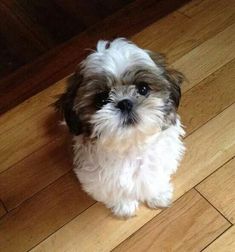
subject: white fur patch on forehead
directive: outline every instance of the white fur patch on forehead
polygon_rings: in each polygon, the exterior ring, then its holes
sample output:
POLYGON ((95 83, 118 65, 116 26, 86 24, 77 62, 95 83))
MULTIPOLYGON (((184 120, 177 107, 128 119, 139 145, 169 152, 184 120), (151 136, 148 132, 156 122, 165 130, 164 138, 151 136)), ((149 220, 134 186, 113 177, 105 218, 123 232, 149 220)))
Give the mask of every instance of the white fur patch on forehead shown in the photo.
POLYGON ((161 68, 156 65, 150 57, 148 53, 134 44, 127 40, 122 38, 118 38, 111 42, 107 41, 101 40, 97 43, 97 50, 93 53, 88 56, 81 64, 82 69, 82 73, 86 76, 91 74, 95 74, 99 73, 108 72, 116 77, 118 77, 123 73, 129 69, 135 66, 144 66, 151 67, 160 72, 162 72, 161 68))

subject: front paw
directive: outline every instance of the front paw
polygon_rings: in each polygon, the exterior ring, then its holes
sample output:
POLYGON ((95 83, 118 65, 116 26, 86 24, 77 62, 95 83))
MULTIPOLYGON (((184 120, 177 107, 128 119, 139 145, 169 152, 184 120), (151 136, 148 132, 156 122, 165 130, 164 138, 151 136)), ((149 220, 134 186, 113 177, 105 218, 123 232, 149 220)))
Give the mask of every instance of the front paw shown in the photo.
POLYGON ((161 193, 155 197, 154 197, 147 201, 147 203, 148 207, 153 208, 163 208, 170 207, 171 203, 172 203, 173 191, 172 187, 169 187, 169 190, 166 191, 161 193))
POLYGON ((124 218, 128 218, 134 216, 135 216, 136 211, 138 207, 138 201, 129 201, 131 202, 127 202, 123 203, 123 202, 116 204, 113 208, 112 206, 112 211, 116 216, 124 218))

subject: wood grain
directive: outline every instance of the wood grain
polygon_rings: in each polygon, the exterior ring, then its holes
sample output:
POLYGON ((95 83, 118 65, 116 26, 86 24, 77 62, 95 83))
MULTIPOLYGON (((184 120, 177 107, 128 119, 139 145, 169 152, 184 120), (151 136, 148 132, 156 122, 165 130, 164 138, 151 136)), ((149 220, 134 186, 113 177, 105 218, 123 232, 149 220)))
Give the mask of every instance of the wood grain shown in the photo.
POLYGON ((6 212, 6 211, 1 200, 0 201, 0 218, 7 213, 6 212))
POLYGON ((69 173, 62 177, 53 184, 49 186, 33 197, 33 199, 27 201, 14 210, 10 212, 2 218, 0 220, 0 251, 14 252, 17 251, 25 251, 34 246, 39 242, 71 220, 95 202, 87 196, 81 189, 76 177, 71 173, 69 173))
MULTIPOLYGON (((3 171, 7 169, 12 165, 19 161, 37 149, 49 142, 52 133, 56 135, 55 125, 56 121, 53 108, 47 107, 44 109, 38 106, 30 120, 23 121, 22 123, 17 125, 17 129, 13 127, 3 134, 0 135, 1 139, 5 144, 5 146, 0 146, 0 160, 1 166, 0 171, 3 171), (26 137, 23 133, 26 128, 29 131, 26 137), (10 154, 14 152, 14 157, 10 154), (8 141, 9 137, 12 141, 8 141)), ((202 44, 184 56, 173 64, 177 68, 186 74, 189 83, 183 86, 183 90, 185 91, 189 89, 218 69, 235 57, 235 36, 233 32, 235 26, 231 26, 211 39, 206 41, 202 44), (220 53, 213 57, 210 57, 210 54, 214 55, 220 49, 220 53)), ((14 117, 9 121, 5 120, 4 124, 14 125, 14 117)), ((34 103, 34 99, 40 99, 40 94, 38 94, 30 101, 34 103)), ((49 96, 47 104, 49 105, 52 99, 49 96)))
POLYGON ((217 237, 231 225, 228 221, 224 218, 202 197, 194 190, 192 190, 187 193, 174 204, 173 207, 166 210, 154 218, 116 248, 112 251, 129 251, 127 252, 136 251, 182 251, 200 251, 217 237))
POLYGON ((235 244, 235 226, 233 226, 228 230, 220 237, 216 240, 209 246, 204 250, 202 251, 207 252, 217 252, 215 251, 222 252, 234 252, 235 244))
POLYGON ((235 66, 235 60, 233 60, 202 81, 197 85, 187 92, 183 94, 179 110, 180 115, 183 123, 186 127, 186 133, 189 134, 196 129, 218 114, 227 107, 232 104, 235 100, 235 87, 234 82, 235 78, 235 74, 234 70, 235 66))
POLYGON ((8 210, 10 210, 18 206, 24 201, 32 196, 69 171, 72 167, 72 149, 71 147, 72 143, 67 140, 69 138, 66 134, 65 137, 58 138, 53 141, 39 150, 15 165, 15 166, 0 174, 0 197, 4 202, 8 210))
POLYGON ((182 71, 185 75, 188 81, 188 85, 184 85, 183 88, 185 91, 191 88, 197 83, 198 83, 228 62, 234 59, 235 55, 235 24, 233 24, 212 38, 208 40, 188 53, 172 64, 173 67, 182 71))
MULTIPOLYGON (((150 220, 160 212, 151 210, 144 207, 137 212, 138 216, 126 221, 115 219, 108 210, 103 207, 99 202, 91 207, 37 246, 33 251, 72 251, 78 247, 82 251, 109 251, 114 248, 120 243, 141 227, 142 225, 150 220), (76 236, 72 235, 76 232, 76 236)), ((234 154, 235 148, 235 143, 233 138, 235 123, 235 116, 233 112, 235 108, 234 104, 189 136, 185 141, 188 149, 182 165, 174 178, 175 190, 174 198, 177 199, 211 173, 219 167, 234 154)))
POLYGON ((0 71, 0 75, 2 78, 8 75, 13 71, 18 68, 22 65, 22 59, 20 58, 11 51, 9 47, 7 42, 1 34, 0 35, 0 71))
MULTIPOLYGON (((20 124, 28 119, 41 111, 43 111, 49 107, 54 102, 55 102, 57 95, 58 95, 64 92, 66 86, 66 82, 69 77, 68 75, 67 77, 59 81, 53 85, 37 94, 37 95, 33 96, 20 104, 3 115, 0 116, 0 135, 10 129, 15 127, 15 125, 19 125, 20 124)), ((47 117, 46 112, 43 113, 45 113, 45 117, 47 117)))
POLYGON ((213 205, 231 222, 235 225, 235 168, 235 158, 218 170, 197 186, 196 189, 213 205))
POLYGON ((235 2, 232 0, 218 0, 215 5, 213 0, 196 0, 184 5, 186 9, 189 6, 197 6, 197 8, 191 10, 190 14, 180 14, 181 9, 154 23, 142 31, 133 36, 133 40, 138 42, 142 46, 148 48, 149 50, 161 52, 167 55, 170 63, 175 61, 202 43, 215 35, 234 23, 235 19, 235 12, 234 14, 235 2))
POLYGON ((25 63, 33 59, 38 56, 46 50, 48 47, 37 38, 38 32, 34 23, 29 20, 26 15, 23 17, 23 13, 15 13, 15 8, 9 8, 8 4, 5 4, 3 0, 0 3, 0 17, 1 15, 0 32, 1 34, 7 42, 8 47, 13 53, 17 54, 21 61, 25 63), (27 23, 27 26, 22 22, 22 18, 27 23), (9 32, 13 30, 15 32, 9 32), (33 31, 34 28, 34 33, 33 31))

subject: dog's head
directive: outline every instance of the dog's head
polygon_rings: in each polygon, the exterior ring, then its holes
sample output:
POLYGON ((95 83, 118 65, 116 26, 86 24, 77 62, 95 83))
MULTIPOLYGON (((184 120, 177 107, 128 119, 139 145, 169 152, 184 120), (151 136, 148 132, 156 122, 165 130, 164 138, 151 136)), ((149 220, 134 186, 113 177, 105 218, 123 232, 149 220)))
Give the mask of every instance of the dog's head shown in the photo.
POLYGON ((181 95, 180 86, 183 80, 183 75, 177 71, 167 68, 165 61, 163 56, 140 48, 129 41, 119 38, 111 42, 105 41, 99 41, 97 45, 97 50, 90 54, 80 65, 79 71, 70 80, 66 93, 62 95, 57 103, 62 109, 67 124, 71 132, 75 135, 83 134, 96 139, 102 139, 115 138, 124 139, 136 133, 144 135, 150 135, 163 130, 176 123, 176 111, 179 104, 181 95))

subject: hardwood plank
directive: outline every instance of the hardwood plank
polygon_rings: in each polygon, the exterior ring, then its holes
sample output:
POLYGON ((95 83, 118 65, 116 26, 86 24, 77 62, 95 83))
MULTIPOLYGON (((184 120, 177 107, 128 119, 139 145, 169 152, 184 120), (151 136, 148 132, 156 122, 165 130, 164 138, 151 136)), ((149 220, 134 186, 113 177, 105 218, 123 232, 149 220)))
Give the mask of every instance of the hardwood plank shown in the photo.
POLYGON ((182 70, 188 80, 188 84, 183 86, 183 90, 187 90, 191 88, 197 83, 198 83, 228 62, 235 58, 235 24, 233 24, 212 38, 208 40, 188 53, 172 64, 173 67, 177 69, 182 70))
POLYGON ((233 112, 235 108, 235 102, 233 104, 193 133, 186 138, 185 142, 187 150, 184 158, 182 162, 181 166, 176 175, 173 181, 174 181, 176 193, 175 193, 177 197, 185 193, 187 189, 183 190, 185 182, 186 181, 190 180, 190 184, 196 185, 202 180, 234 156, 235 150, 235 140, 233 137, 234 133, 235 121, 235 115, 233 112), (228 130, 228 132, 224 133, 225 130, 228 130))
POLYGON ((235 102, 235 87, 234 82, 235 78, 235 74, 234 70, 235 66, 235 60, 233 60, 202 81, 197 85, 187 92, 183 94, 179 111, 183 123, 186 127, 186 133, 189 134, 193 131, 218 114, 223 110, 234 102, 235 102))
POLYGON ((235 158, 226 164, 217 171, 210 176, 196 187, 197 190, 213 205, 231 222, 235 225, 235 186, 234 188, 235 182, 235 158))
POLYGON ((23 14, 16 11, 14 7, 10 8, 7 5, 1 1, 0 4, 0 14, 1 18, 0 27, 0 32, 1 34, 7 42, 8 46, 15 55, 16 53, 20 59, 21 57, 21 62, 24 63, 28 62, 42 54, 47 48, 47 46, 39 40, 37 36, 36 37, 37 31, 36 26, 28 20, 27 16, 22 17, 23 14), (25 23, 25 24, 21 22, 23 17, 25 23), (31 29, 31 27, 34 27, 34 33, 31 29), (15 32, 9 32, 13 30, 15 32))
POLYGON ((111 0, 105 1, 94 0, 82 1, 73 1, 59 0, 55 0, 56 4, 66 11, 70 16, 78 16, 86 26, 89 26, 95 24, 100 21, 107 16, 111 15, 116 11, 122 8, 126 5, 134 1, 132 0, 124 0, 126 1, 115 0, 109 1, 111 0))
POLYGON ((192 190, 187 193, 173 205, 173 207, 166 210, 154 218, 116 248, 112 251, 129 251, 127 252, 136 251, 200 251, 228 228, 231 224, 224 218, 202 197, 194 190, 192 190))
POLYGON ((1 80, 0 91, 0 113, 2 113, 42 90, 73 72, 77 64, 83 59, 86 54, 83 49, 92 48, 100 38, 111 39, 118 36, 125 37, 129 37, 138 32, 148 25, 152 23, 181 6, 190 0, 167 0, 163 1, 149 0, 136 0, 110 17, 107 18, 98 24, 90 28, 65 44, 59 46, 54 50, 43 56, 33 63, 20 69, 7 78, 1 80))
MULTIPOLYGON (((215 4, 213 5, 214 2, 212 1, 199 0, 195 0, 188 3, 188 4, 181 7, 178 11, 191 18, 196 16, 200 15, 201 12, 206 9, 208 13, 212 11, 213 11, 214 6, 215 4)), ((216 6, 219 6, 223 1, 224 0, 220 0, 216 2, 216 6)), ((233 4, 232 0, 230 3, 233 4)))
POLYGON ((6 212, 6 211, 3 205, 1 199, 0 202, 0 218, 7 213, 6 212))
POLYGON ((55 138, 64 134, 63 127, 59 127, 59 115, 55 111, 54 107, 50 106, 55 102, 55 96, 63 92, 66 80, 62 80, 59 82, 26 101, 22 104, 0 117, 0 139, 5 142, 4 146, 0 146, 0 159, 1 161, 0 172, 4 171, 46 144, 50 142, 55 138), (27 134, 25 134, 25 130, 27 130, 27 134))
MULTIPOLYGON (((54 118, 54 112, 52 108, 45 108, 45 111, 39 107, 37 109, 41 112, 34 111, 34 120, 31 116, 31 120, 27 120, 18 125, 16 131, 15 126, 3 134, 1 134, 2 141, 6 144, 0 148, 0 155, 1 171, 6 169, 34 151, 50 141, 52 132, 55 136, 57 132, 55 129, 55 119, 50 121, 50 125, 46 122, 50 117, 54 118), (26 138, 23 133, 26 129, 30 130, 26 138), (11 141, 8 141, 9 137, 11 135, 11 141), (14 152, 14 157, 10 154, 14 152)), ((186 91, 208 76, 235 57, 235 36, 235 32, 231 33, 234 29, 235 25, 232 25, 211 39, 206 41, 174 63, 173 65, 184 73, 185 73, 190 83, 183 86, 183 90, 186 91), (220 50, 220 54, 216 54, 216 50, 220 50), (214 58, 210 56, 215 54, 214 58)), ((12 121, 5 121, 5 124, 15 125, 13 118, 12 121)), ((40 94, 34 98, 39 99, 40 94)))
POLYGON ((22 65, 22 59, 13 53, 12 52, 7 42, 2 36, 0 33, 0 74, 1 78, 5 77, 6 76, 17 68, 22 65))
POLYGON ((61 131, 61 127, 58 126, 59 118, 52 107, 48 107, 33 116, 30 120, 25 121, 21 124, 5 132, 1 136, 1 141, 5 144, 0 146, 0 163, 1 161, 0 171, 3 171, 7 169, 32 153, 55 138, 62 134, 61 131))
POLYGON ((235 4, 233 0, 218 0, 215 5, 214 0, 194 0, 185 5, 185 8, 192 5, 197 5, 196 16, 192 11, 192 17, 186 16, 177 11, 159 21, 154 23, 139 33, 132 38, 143 46, 148 48, 149 50, 162 52, 167 55, 171 63, 175 61, 202 43, 215 35, 234 23, 235 19, 235 11, 234 13, 235 4))
POLYGON ((0 197, 3 201, 8 210, 8 211, 18 206, 24 201, 40 191, 54 181, 68 172, 72 167, 72 158, 71 156, 72 152, 71 148, 72 144, 69 140, 68 142, 69 137, 65 133, 65 137, 58 138, 53 141, 28 157, 24 159, 19 163, 12 168, 0 174, 0 197))
POLYGON ((86 27, 81 20, 79 15, 73 16, 66 12, 66 10, 62 8, 55 1, 39 0, 41 1, 31 0, 30 3, 26 0, 14 0, 22 9, 30 19, 44 29, 51 39, 53 41, 57 44, 58 43, 64 42, 69 39, 70 39, 86 29, 86 27))
POLYGON ((222 236, 217 239, 209 246, 204 250, 202 251, 207 252, 213 252, 217 251, 222 252, 234 252, 235 244, 235 226, 232 226, 229 230, 225 232, 222 236))
POLYGON ((61 227, 95 202, 82 192, 79 184, 74 174, 70 173, 57 180, 54 184, 49 186, 31 199, 22 204, 17 208, 0 219, 0 251, 15 252, 25 251, 44 239, 50 234, 61 227))
MULTIPOLYGON (((37 246, 33 251, 52 251, 60 248, 61 251, 70 251, 78 247, 82 251, 109 251, 115 247, 141 227, 145 223, 150 220, 160 212, 158 211, 150 210, 145 207, 141 208, 137 216, 127 221, 116 219, 110 215, 112 214, 99 203, 95 204, 37 246)), ((235 143, 233 138, 235 123, 235 113, 234 115, 235 103, 220 114, 185 139, 187 148, 187 152, 182 164, 173 181, 175 185, 175 192, 174 199, 178 198, 223 164, 227 160, 233 156, 235 149, 235 143)))
MULTIPOLYGON (((69 77, 69 76, 53 84, 53 85, 28 99, 6 113, 0 116, 0 135, 10 129, 15 127, 15 125, 18 125, 41 111, 43 111, 55 102, 56 96, 64 92, 66 86, 66 82, 69 77)), ((46 118, 48 115, 44 111, 46 118)))

